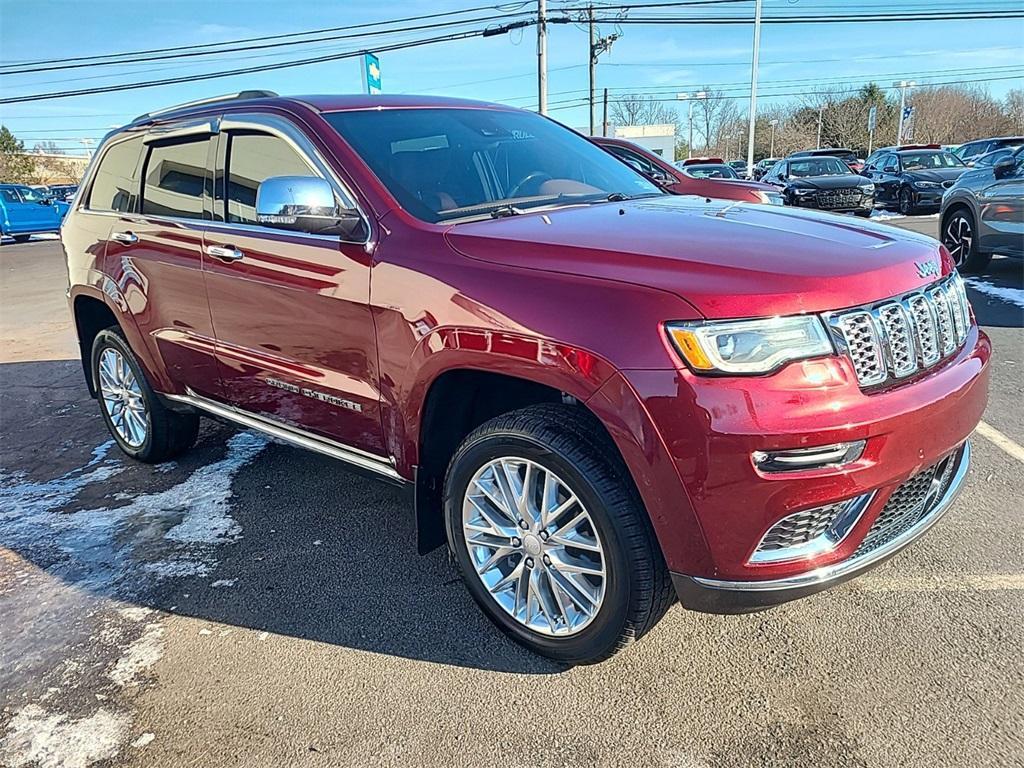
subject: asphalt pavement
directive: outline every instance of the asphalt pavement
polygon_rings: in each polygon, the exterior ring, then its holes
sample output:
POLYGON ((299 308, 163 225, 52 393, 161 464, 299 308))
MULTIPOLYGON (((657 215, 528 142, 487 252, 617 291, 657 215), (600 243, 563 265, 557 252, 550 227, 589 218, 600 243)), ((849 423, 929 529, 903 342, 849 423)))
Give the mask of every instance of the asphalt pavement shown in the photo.
MULTIPOLYGON (((1024 282, 1020 263, 1000 259, 968 288, 976 313, 996 345, 987 429, 974 438, 975 464, 956 508, 918 544, 875 571, 841 588, 764 613, 734 617, 705 616, 674 608, 647 638, 600 666, 566 668, 533 656, 505 639, 478 611, 442 552, 417 557, 410 511, 401 493, 350 473, 330 460, 205 420, 197 448, 174 463, 151 467, 127 461, 113 447, 84 384, 64 298, 66 279, 58 242, 0 246, 0 765, 14 767, 452 765, 747 767, 751 766, 984 766, 1024 764, 1024 461, 1012 454, 1024 441, 1024 282)), ((934 217, 885 221, 934 235, 934 217)))

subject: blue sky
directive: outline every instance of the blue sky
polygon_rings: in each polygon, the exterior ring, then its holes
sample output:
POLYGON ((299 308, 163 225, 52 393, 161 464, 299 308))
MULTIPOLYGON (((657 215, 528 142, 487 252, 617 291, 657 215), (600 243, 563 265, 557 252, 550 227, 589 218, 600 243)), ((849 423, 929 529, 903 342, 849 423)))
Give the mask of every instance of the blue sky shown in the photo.
MULTIPOLYGON (((410 0, 383 4, 359 2, 283 3, 278 0, 142 0, 119 2, 1 0, 0 55, 5 65, 24 60, 102 54, 125 50, 170 47, 355 24, 485 5, 489 0, 410 0)), ((760 104, 794 99, 793 95, 767 96, 809 90, 808 80, 822 78, 842 90, 872 79, 886 85, 900 78, 939 82, 979 78, 995 97, 1024 84, 1024 19, 809 25, 763 26, 760 104)), ((107 129, 151 108, 248 88, 267 88, 283 93, 354 92, 362 88, 357 58, 297 68, 142 90, 0 106, 0 119, 30 145, 50 137, 70 149, 82 148, 77 139, 101 137, 107 129)), ((601 24, 601 33, 623 33, 599 65, 598 86, 614 90, 660 90, 666 96, 711 84, 744 99, 748 87, 752 25, 685 26, 601 24)), ((502 101, 527 108, 536 108, 536 46, 533 28, 505 34, 381 54, 384 92, 432 93, 502 101)), ((359 41, 343 40, 269 51, 238 50, 228 56, 4 76, 0 91, 4 97, 206 72, 363 48, 359 41)), ((549 91, 552 116, 574 127, 586 124, 586 108, 570 101, 585 95, 587 32, 573 25, 552 25, 549 46, 549 91)), ((1016 0, 870 0, 855 3, 838 0, 765 0, 765 14, 782 13, 979 7, 1013 8, 1016 0)), ((719 6, 699 13, 752 14, 753 2, 719 6)), ((429 31, 373 38, 368 47, 436 33, 429 31)), ((536 4, 513 2, 500 7, 514 12, 536 4)), ((548 0, 552 14, 564 2, 548 0)))

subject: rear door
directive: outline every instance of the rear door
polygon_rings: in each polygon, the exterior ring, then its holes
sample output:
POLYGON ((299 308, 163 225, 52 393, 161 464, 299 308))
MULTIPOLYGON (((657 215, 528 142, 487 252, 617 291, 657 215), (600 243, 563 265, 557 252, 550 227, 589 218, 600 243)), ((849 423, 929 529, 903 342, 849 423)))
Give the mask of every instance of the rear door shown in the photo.
POLYGON ((259 184, 271 176, 314 176, 328 180, 345 207, 356 207, 355 200, 335 176, 311 140, 285 119, 268 115, 246 115, 223 121, 216 166, 216 220, 207 234, 204 265, 217 344, 217 358, 227 401, 242 409, 382 457, 383 449, 375 331, 369 305, 371 259, 366 240, 348 243, 338 237, 275 229, 257 223, 255 205, 259 184))
POLYGON ((1000 179, 993 178, 987 186, 979 192, 978 198, 980 215, 982 220, 979 235, 981 249, 1020 256, 1024 253, 1024 151, 1019 151, 1016 155, 1016 166, 1011 174, 1000 179))
POLYGON ((215 121, 196 124, 162 127, 145 136, 137 203, 117 213, 112 223, 106 257, 108 273, 121 289, 152 356, 160 360, 176 394, 191 392, 207 396, 219 396, 221 391, 214 354, 214 339, 202 269, 202 252, 205 227, 210 220, 212 179, 210 167, 215 121))

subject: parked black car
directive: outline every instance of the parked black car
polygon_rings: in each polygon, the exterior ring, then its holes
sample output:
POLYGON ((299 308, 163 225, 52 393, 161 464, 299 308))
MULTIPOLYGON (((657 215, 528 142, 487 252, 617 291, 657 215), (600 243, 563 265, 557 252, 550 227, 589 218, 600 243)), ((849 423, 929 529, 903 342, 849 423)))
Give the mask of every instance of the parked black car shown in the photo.
POLYGON ((805 150, 792 153, 789 157, 814 157, 829 156, 838 158, 848 165, 853 172, 860 173, 864 166, 864 161, 860 159, 854 151, 846 148, 818 148, 820 149, 805 150))
POLYGON ((735 160, 728 163, 728 164, 736 173, 741 178, 745 178, 748 174, 748 168, 746 160, 735 160))
POLYGON ((976 164, 974 168, 964 173, 944 195, 941 209, 940 236, 961 271, 978 272, 985 270, 994 252, 1019 259, 1024 258, 1024 147, 1019 147, 1008 156, 1001 158, 993 165, 976 164))
POLYGON ((955 149, 953 153, 966 164, 973 165, 975 160, 988 153, 1003 147, 1014 147, 1024 145, 1024 136, 1007 136, 1005 137, 987 138, 968 142, 955 149))
POLYGON ((760 180, 781 158, 764 158, 756 163, 751 170, 751 178, 755 180, 760 180))
POLYGON ((939 149, 900 149, 884 154, 875 160, 874 165, 865 168, 864 175, 874 181, 876 202, 883 208, 896 208, 904 215, 912 215, 924 209, 939 209, 943 194, 967 170, 967 166, 957 157, 949 152, 939 149))
POLYGON ((781 188, 785 204, 842 213, 852 213, 864 217, 870 216, 874 206, 874 185, 870 180, 853 172, 846 163, 833 156, 793 156, 777 162, 761 180, 781 188))

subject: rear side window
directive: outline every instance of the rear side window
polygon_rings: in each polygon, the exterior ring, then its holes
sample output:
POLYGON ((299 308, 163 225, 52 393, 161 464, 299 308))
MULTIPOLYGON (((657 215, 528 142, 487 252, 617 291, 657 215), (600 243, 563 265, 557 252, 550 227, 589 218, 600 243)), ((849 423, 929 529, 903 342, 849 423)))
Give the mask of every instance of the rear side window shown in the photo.
POLYGON ((317 176, 300 154, 286 141, 276 136, 256 133, 232 133, 230 139, 227 161, 227 222, 256 224, 256 197, 259 184, 268 178, 278 176, 317 176))
POLYGON ((20 199, 14 189, 9 188, 0 189, 0 198, 7 203, 20 203, 20 199))
POLYGON ((153 146, 150 151, 144 175, 142 210, 144 214, 193 219, 202 219, 204 215, 204 192, 207 181, 207 161, 210 139, 205 137, 201 139, 153 146))
POLYGON ((142 146, 141 136, 112 145, 103 156, 98 167, 91 187, 87 208, 92 210, 105 211, 130 212, 132 208, 135 183, 135 175, 142 146))

